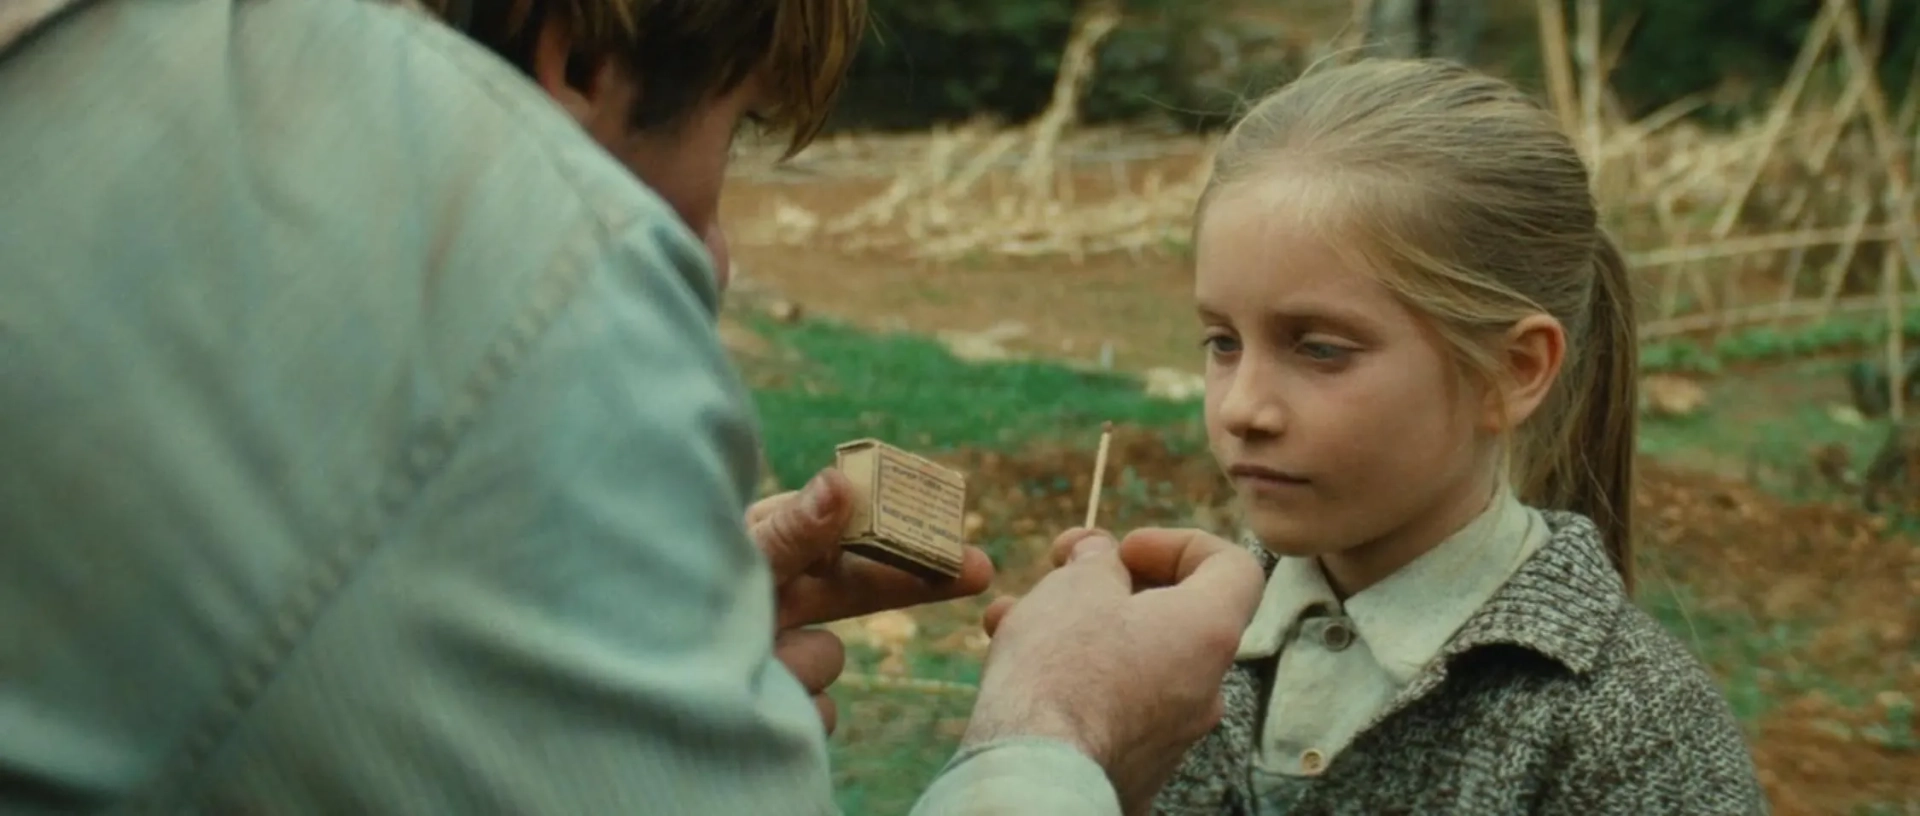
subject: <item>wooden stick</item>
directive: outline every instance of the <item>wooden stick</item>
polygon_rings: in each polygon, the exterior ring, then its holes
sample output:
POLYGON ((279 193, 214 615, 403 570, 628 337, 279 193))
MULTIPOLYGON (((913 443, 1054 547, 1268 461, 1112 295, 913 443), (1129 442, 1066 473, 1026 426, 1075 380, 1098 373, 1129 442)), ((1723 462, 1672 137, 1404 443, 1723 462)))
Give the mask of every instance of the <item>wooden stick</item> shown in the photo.
POLYGON ((1678 245, 1645 252, 1632 253, 1629 259, 1634 268, 1640 269, 1790 250, 1802 246, 1808 247, 1838 245, 1859 241, 1890 241, 1899 239, 1903 226, 1893 223, 1868 225, 1756 234, 1706 244, 1678 245))
POLYGON ((1374 0, 1352 0, 1351 12, 1345 36, 1341 37, 1341 50, 1353 53, 1345 60, 1350 61, 1371 44, 1373 33, 1371 32, 1374 0))
POLYGON ((1744 325, 1784 322, 1790 320, 1806 320, 1816 324, 1835 316, 1865 314, 1882 311, 1885 305, 1883 296, 1877 294, 1840 298, 1830 303, 1805 299, 1786 304, 1765 304, 1740 308, 1725 314, 1716 311, 1663 319, 1642 324, 1638 334, 1642 342, 1651 342, 1674 336, 1718 327, 1725 323, 1744 325))
POLYGON ((1807 36, 1785 83, 1777 93, 1767 113, 1758 150, 1744 157, 1746 161, 1730 195, 1718 213, 1710 231, 1709 242, 1724 241, 1729 237, 1778 144, 1792 121, 1806 85, 1827 47, 1838 21, 1833 7, 1824 7, 1814 22, 1812 32, 1807 36))
POLYGON ((1873 211, 1874 207, 1865 177, 1855 176, 1850 186, 1854 202, 1853 214, 1848 226, 1848 239, 1842 242, 1837 256, 1829 264, 1820 297, 1820 310, 1814 319, 1823 321, 1833 308, 1845 283, 1851 264, 1860 244, 1860 235, 1873 211))
POLYGON ((1101 437, 1097 453, 1092 485, 1085 519, 1084 528, 1093 529, 1096 522, 1112 434, 1112 421, 1103 422, 1101 437))
POLYGON ((1606 81, 1606 71, 1600 51, 1602 36, 1598 0, 1580 0, 1576 5, 1576 28, 1574 48, 1575 59, 1580 69, 1580 115, 1585 151, 1592 183, 1598 187, 1602 173, 1602 88, 1606 81))
POLYGON ((1901 293, 1899 270, 1903 259, 1910 275, 1920 277, 1920 236, 1916 236, 1912 218, 1919 188, 1910 186, 1903 144, 1897 140, 1886 100, 1877 78, 1877 70, 1869 51, 1861 42, 1860 22, 1852 7, 1841 0, 1828 0, 1826 7, 1838 21, 1838 37, 1841 47, 1854 71, 1867 76, 1864 103, 1872 141, 1887 173, 1885 196, 1888 219, 1902 227, 1894 238, 1894 246, 1888 249, 1883 266, 1883 283, 1890 323, 1886 351, 1889 363, 1890 398, 1888 416, 1896 425, 1903 419, 1905 385, 1901 293))
POLYGON ((1535 5, 1543 60, 1548 82, 1549 97, 1561 121, 1563 131, 1572 134, 1579 132, 1579 100, 1569 61, 1565 16, 1560 0, 1536 0, 1535 5))

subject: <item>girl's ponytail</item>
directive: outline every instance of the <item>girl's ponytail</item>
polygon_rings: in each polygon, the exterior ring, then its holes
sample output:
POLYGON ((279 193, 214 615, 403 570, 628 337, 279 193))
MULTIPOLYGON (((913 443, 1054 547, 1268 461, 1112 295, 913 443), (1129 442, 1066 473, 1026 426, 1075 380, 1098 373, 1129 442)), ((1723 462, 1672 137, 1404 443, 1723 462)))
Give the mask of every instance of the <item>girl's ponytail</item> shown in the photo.
POLYGON ((1602 231, 1594 251, 1594 283, 1590 300, 1585 363, 1564 384, 1572 398, 1562 443, 1551 455, 1556 461, 1547 470, 1546 492, 1554 507, 1578 512, 1592 519, 1601 532, 1606 547, 1629 591, 1633 588, 1632 510, 1638 415, 1638 336, 1628 265, 1616 242, 1602 231))

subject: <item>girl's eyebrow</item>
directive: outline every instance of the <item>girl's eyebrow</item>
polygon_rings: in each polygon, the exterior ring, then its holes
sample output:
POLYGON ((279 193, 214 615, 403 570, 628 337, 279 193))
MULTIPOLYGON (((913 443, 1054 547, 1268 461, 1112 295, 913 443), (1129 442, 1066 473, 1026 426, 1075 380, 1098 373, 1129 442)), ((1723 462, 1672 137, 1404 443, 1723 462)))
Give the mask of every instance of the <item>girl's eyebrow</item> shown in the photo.
MULTIPOLYGON (((1377 320, 1370 318, 1362 312, 1332 304, 1315 302, 1295 304, 1263 310, 1258 322, 1287 331, 1298 331, 1302 329, 1320 329, 1348 335, 1354 340, 1373 341, 1380 339, 1381 331, 1377 320)), ((1202 323, 1219 324, 1233 322, 1224 312, 1200 303, 1195 310, 1202 323)))
MULTIPOLYGON (((1264 309, 1260 318, 1262 322, 1313 324, 1331 324, 1363 328, 1376 324, 1364 312, 1335 304, 1315 301, 1302 302, 1264 309)), ((1203 319, 1224 321, 1228 316, 1222 311, 1203 303, 1196 306, 1196 312, 1203 319)))
POLYGON ((1370 341, 1380 339, 1380 329, 1378 321, 1361 311, 1327 303, 1303 303, 1266 310, 1261 321, 1269 325, 1297 331, 1304 329, 1319 329, 1347 335, 1356 340, 1370 341))

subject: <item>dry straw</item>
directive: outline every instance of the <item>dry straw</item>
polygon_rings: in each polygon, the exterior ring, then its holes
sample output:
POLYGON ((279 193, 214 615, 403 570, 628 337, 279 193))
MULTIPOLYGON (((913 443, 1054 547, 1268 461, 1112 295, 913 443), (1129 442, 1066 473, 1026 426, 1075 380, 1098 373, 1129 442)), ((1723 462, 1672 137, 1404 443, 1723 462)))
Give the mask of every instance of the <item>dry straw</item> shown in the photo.
MULTIPOLYGON (((1607 80, 1634 22, 1602 32, 1598 0, 1576 0, 1570 28, 1558 1, 1536 0, 1550 103, 1587 157, 1611 227, 1623 238, 1642 284, 1643 338, 1700 332, 1723 333, 1754 324, 1815 321, 1865 310, 1901 315, 1908 281, 1920 284, 1911 165, 1920 145, 1920 93, 1910 93, 1897 107, 1888 100, 1874 66, 1887 33, 1883 2, 1865 21, 1847 0, 1825 0, 1783 85, 1762 115, 1729 131, 1711 131, 1685 120, 1708 100, 1685 98, 1636 120, 1626 117, 1607 80)), ((815 161, 841 153, 898 174, 876 195, 841 209, 812 209, 784 199, 744 225, 743 239, 937 262, 992 256, 1056 257, 1072 264, 1105 253, 1153 254, 1183 242, 1213 143, 1203 138, 1136 140, 1118 149, 1105 134, 1073 128, 1078 101, 1090 80, 1099 43, 1121 20, 1110 2, 1086 6, 1069 39, 1049 109, 1024 129, 1002 130, 976 124, 910 137, 842 137, 814 149, 815 161), (1180 161, 1155 161, 1142 173, 1136 159, 1172 156, 1180 161)), ((1901 355, 1898 333, 1889 333, 1889 357, 1901 355)))

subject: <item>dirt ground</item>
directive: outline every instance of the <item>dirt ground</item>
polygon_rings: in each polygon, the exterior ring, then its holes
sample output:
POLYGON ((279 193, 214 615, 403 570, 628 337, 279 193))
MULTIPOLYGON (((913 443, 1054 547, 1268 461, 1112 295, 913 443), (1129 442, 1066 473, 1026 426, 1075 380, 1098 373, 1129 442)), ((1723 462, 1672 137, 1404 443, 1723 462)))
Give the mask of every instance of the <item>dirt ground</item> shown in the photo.
MULTIPOLYGON (((721 213, 733 236, 736 281, 749 296, 777 296, 810 313, 826 314, 871 329, 886 331, 996 333, 1012 352, 1093 363, 1107 345, 1112 366, 1137 371, 1157 366, 1192 367, 1200 362, 1198 321, 1168 320, 1169 309, 1185 318, 1191 290, 1190 262, 1174 248, 1089 256, 1077 261, 1061 257, 969 259, 941 265, 883 249, 854 252, 753 241, 753 225, 768 221, 780 206, 797 206, 821 214, 846 213, 883 194, 889 178, 871 173, 873 167, 911 160, 890 155, 905 148, 844 157, 832 153, 792 168, 766 169, 766 160, 756 155, 728 189, 721 213)), ((1202 142, 1183 141, 1126 163, 1130 180, 1154 171, 1171 178, 1191 174, 1202 159, 1202 142)), ((1114 186, 1110 161, 1091 160, 1076 169, 1075 182, 1083 201, 1107 195, 1114 186)))
MULTIPOLYGON (((1705 620, 1733 620, 1760 633, 1787 632, 1793 647, 1734 656, 1746 678, 1770 704, 1759 718, 1754 750, 1777 814, 1844 814, 1871 804, 1920 802, 1920 750, 1913 746, 1912 708, 1920 689, 1920 546, 1887 533, 1885 521, 1839 505, 1788 505, 1740 482, 1645 461, 1637 501, 1643 584, 1686 587, 1683 613, 1705 620)), ((1078 263, 1058 259, 930 264, 896 256, 735 240, 740 279, 751 300, 885 330, 984 332, 998 329, 1015 352, 1080 361, 1093 360, 1106 345, 1118 369, 1196 368, 1200 361, 1192 326, 1167 314, 1185 309, 1189 284, 1187 261, 1176 252, 1097 257, 1078 263)), ((1010 454, 970 453, 956 457, 978 487, 974 535, 1007 541, 1022 557, 1005 558, 1002 591, 1017 591, 1040 573, 1030 554, 1042 551, 1051 532, 1079 523, 1092 455, 1087 445, 1010 454)), ((1216 523, 1225 506, 1225 489, 1206 462, 1173 453, 1149 434, 1123 429, 1112 458, 1138 475, 1147 511, 1133 523, 1216 523), (1185 515, 1153 518, 1153 506, 1185 515)), ((828 211, 847 210, 883 190, 886 176, 869 165, 865 174, 812 169, 748 177, 730 188, 725 213, 732 221, 759 219, 780 200, 828 211)))

